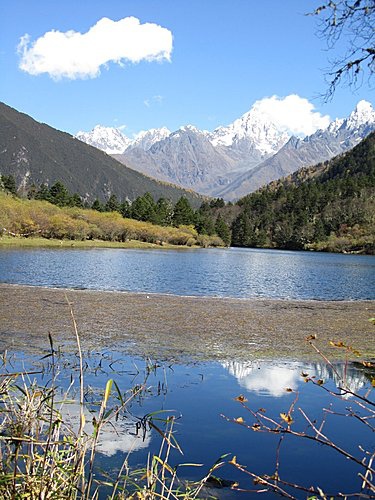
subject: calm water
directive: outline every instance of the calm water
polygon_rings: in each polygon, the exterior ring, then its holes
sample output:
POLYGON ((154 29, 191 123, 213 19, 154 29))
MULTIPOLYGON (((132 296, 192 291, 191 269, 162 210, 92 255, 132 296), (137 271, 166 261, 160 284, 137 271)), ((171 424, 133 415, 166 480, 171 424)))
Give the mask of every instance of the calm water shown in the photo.
POLYGON ((229 297, 258 297, 329 300, 360 299, 375 299, 375 257, 305 252, 277 251, 256 249, 219 249, 178 251, 102 249, 7 249, 0 251, 0 282, 55 287, 84 288, 103 290, 118 290, 140 292, 229 297))
MULTIPOLYGON (((301 371, 325 380, 325 387, 335 389, 341 378, 325 365, 282 361, 241 363, 234 360, 225 360, 221 363, 159 366, 148 375, 147 391, 131 403, 115 424, 104 431, 97 459, 97 471, 117 472, 128 453, 131 468, 145 467, 148 452, 157 452, 161 439, 159 434, 147 426, 136 435, 136 423, 145 422, 150 413, 163 411, 157 416, 162 419, 173 413, 176 417, 175 436, 185 455, 173 452, 170 459, 172 465, 190 462, 203 464, 201 468, 182 467, 179 475, 184 479, 198 479, 204 476, 215 461, 225 453, 237 456, 237 461, 254 473, 272 475, 275 471, 278 437, 268 433, 256 432, 226 420, 241 417, 252 427, 256 418, 233 399, 241 393, 247 398, 249 408, 255 411, 264 407, 267 416, 280 423, 280 413, 287 413, 295 400, 293 430, 309 429, 300 409, 319 426, 325 414, 324 434, 362 460, 358 444, 373 453, 375 446, 373 430, 355 418, 333 415, 332 412, 347 413, 349 408, 362 412, 352 398, 334 398, 319 386, 304 382, 301 371)), ((0 282, 53 287, 63 287, 188 295, 235 297, 257 297, 329 300, 358 299, 375 299, 375 257, 299 252, 240 249, 222 249, 175 251, 156 250, 151 251, 104 249, 12 249, 0 251, 0 282)), ((321 487, 326 493, 341 491, 347 493, 360 491, 359 467, 323 445, 287 436, 280 447, 280 475, 285 480, 321 487)), ((85 383, 89 386, 88 405, 109 378, 114 378, 122 392, 143 382, 145 375, 145 360, 127 357, 117 352, 99 352, 88 356, 85 383)), ((351 364, 348 373, 348 382, 351 389, 363 394, 369 390, 374 374, 351 364)), ((241 487, 254 490, 251 479, 227 463, 215 475, 233 481, 239 481, 241 487)), ((258 498, 256 493, 239 493, 225 488, 207 492, 221 499, 258 498)), ((76 373, 76 360, 68 358, 62 362, 61 382, 70 381, 70 373, 76 373)), ((77 420, 78 406, 72 403, 67 410, 70 420, 77 420)), ((305 494, 298 492, 296 498, 306 498, 305 494)), ((162 427, 163 423, 155 419, 155 424, 162 427)), ((341 374, 344 368, 338 365, 337 369, 341 374)), ((263 498, 274 497, 267 493, 263 498)), ((101 499, 106 497, 104 490, 101 499)))
MULTIPOLYGON (((172 414, 176 416, 175 436, 184 454, 172 452, 169 462, 172 466, 182 463, 201 463, 202 467, 182 467, 179 473, 184 480, 196 480, 204 476, 219 457, 227 453, 226 464, 214 474, 229 481, 238 481, 242 488, 254 489, 251 479, 227 463, 234 456, 253 473, 271 475, 275 472, 276 452, 280 437, 268 433, 256 432, 223 418, 236 419, 241 416, 251 427, 256 419, 234 399, 242 393, 248 400, 247 406, 254 411, 264 407, 266 416, 281 422, 280 413, 287 413, 294 401, 292 429, 309 432, 306 419, 301 415, 300 408, 319 426, 325 415, 324 434, 337 444, 361 460, 364 454, 357 448, 359 444, 374 453, 375 442, 372 429, 354 418, 340 416, 324 412, 322 408, 328 408, 331 412, 346 413, 351 406, 359 415, 362 411, 352 397, 333 398, 321 387, 305 382, 301 372, 306 372, 309 376, 323 379, 326 387, 335 390, 344 371, 344 365, 335 365, 338 374, 322 363, 275 361, 271 364, 264 362, 232 362, 185 365, 158 365, 148 374, 146 391, 134 400, 113 424, 104 428, 97 458, 97 470, 118 471, 128 452, 130 467, 136 469, 145 465, 149 451, 158 453, 161 440, 160 435, 146 425, 146 432, 136 430, 136 422, 142 422, 151 412, 158 412, 153 421, 158 427, 163 428, 162 419, 172 414)), ((286 436, 280 448, 280 475, 285 481, 298 482, 306 486, 318 485, 327 493, 338 491, 347 493, 359 491, 361 481, 357 475, 361 468, 327 448, 316 443, 286 436)), ((99 400, 97 388, 104 388, 108 378, 113 378, 122 392, 145 381, 146 365, 144 360, 124 357, 112 352, 92 354, 87 360, 85 382, 91 388, 86 399, 89 408, 91 399, 99 400)), ((372 375, 362 367, 351 365, 348 370, 347 381, 350 389, 364 395, 369 388, 372 375)), ((68 384, 72 372, 78 378, 77 359, 63 358, 61 380, 68 384)), ((242 494, 226 488, 209 492, 220 498, 247 498, 258 495, 248 493, 242 494)), ((78 404, 69 404, 62 413, 78 423, 78 404)), ((90 416, 88 412, 86 430, 90 432, 90 416)), ((297 498, 306 498, 301 492, 297 492, 297 498)))

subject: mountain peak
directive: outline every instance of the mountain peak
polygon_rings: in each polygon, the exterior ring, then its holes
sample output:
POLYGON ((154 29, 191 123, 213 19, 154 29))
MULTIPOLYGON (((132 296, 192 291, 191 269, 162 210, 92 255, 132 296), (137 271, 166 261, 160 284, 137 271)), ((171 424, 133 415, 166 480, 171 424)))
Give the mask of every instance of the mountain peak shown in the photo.
POLYGON ((372 124, 375 122, 375 111, 371 103, 364 100, 360 100, 354 110, 349 116, 347 120, 347 128, 351 130, 365 125, 372 124))
POLYGON ((121 154, 131 144, 131 140, 118 129, 113 127, 106 127, 101 125, 97 125, 89 132, 83 132, 81 131, 76 134, 76 138, 102 150, 108 154, 121 154))
POLYGON ((166 127, 158 128, 158 129, 154 128, 147 130, 143 130, 138 133, 130 145, 130 147, 138 147, 146 151, 150 149, 152 145, 166 138, 171 134, 170 130, 166 127))
POLYGON ((263 156, 268 156, 274 154, 286 143, 290 136, 285 130, 281 130, 273 120, 254 106, 250 110, 226 127, 218 127, 211 135, 211 141, 214 146, 222 146, 242 148, 245 146, 248 149, 256 150, 263 156))

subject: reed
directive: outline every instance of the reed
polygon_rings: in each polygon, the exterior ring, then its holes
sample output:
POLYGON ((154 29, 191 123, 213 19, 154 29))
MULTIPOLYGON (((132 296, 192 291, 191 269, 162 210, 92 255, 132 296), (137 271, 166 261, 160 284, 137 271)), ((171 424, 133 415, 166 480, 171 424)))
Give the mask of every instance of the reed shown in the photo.
POLYGON ((66 297, 78 349, 77 380, 72 377, 67 388, 63 390, 59 381, 61 352, 55 349, 51 335, 49 335, 49 352, 42 358, 43 362, 40 370, 30 371, 16 371, 6 351, 0 359, 0 499, 23 499, 96 500, 106 498, 117 500, 128 498, 149 499, 197 499, 205 483, 206 479, 192 485, 179 481, 176 468, 169 464, 171 449, 182 452, 174 436, 174 416, 165 412, 156 412, 145 416, 138 426, 145 432, 153 429, 161 438, 159 453, 150 456, 144 467, 138 470, 132 470, 126 457, 117 475, 96 477, 96 460, 101 433, 107 425, 115 427, 118 416, 126 410, 133 400, 143 397, 149 375, 156 369, 156 363, 147 362, 144 381, 122 392, 114 379, 109 379, 103 392, 87 405, 87 390, 84 380, 87 365, 82 352, 79 334, 72 305, 66 297), (48 381, 42 385, 35 376, 42 374, 48 381), (79 410, 71 417, 72 410, 78 406, 79 410))

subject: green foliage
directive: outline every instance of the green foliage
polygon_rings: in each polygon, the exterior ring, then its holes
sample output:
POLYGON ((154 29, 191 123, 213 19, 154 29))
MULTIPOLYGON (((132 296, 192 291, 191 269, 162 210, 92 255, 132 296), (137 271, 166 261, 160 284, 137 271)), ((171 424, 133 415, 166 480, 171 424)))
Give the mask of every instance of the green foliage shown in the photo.
POLYGON ((221 215, 219 214, 215 224, 215 231, 218 236, 222 239, 227 246, 229 246, 231 242, 231 233, 229 228, 225 221, 223 219, 221 215))
POLYGON ((288 249, 314 249, 334 251, 361 251, 374 254, 373 239, 375 220, 375 134, 373 133, 351 151, 326 163, 300 170, 288 178, 273 183, 239 200, 238 205, 241 211, 232 223, 232 242, 233 246, 256 247, 266 247, 288 249))
POLYGON ((135 201, 131 204, 131 218, 141 221, 146 221, 150 222, 155 223, 157 219, 155 201, 150 193, 146 193, 142 196, 137 197, 135 201))
POLYGON ((63 184, 62 182, 58 181, 57 182, 53 184, 49 190, 50 202, 54 204, 62 207, 71 205, 70 204, 70 199, 71 197, 67 189, 63 184))
MULTIPOLYGON (((44 184, 41 184, 39 189, 35 194, 34 198, 37 200, 43 200, 47 201, 52 202, 52 197, 51 199, 50 191, 47 185, 43 183, 44 184)), ((29 196, 28 196, 31 200, 31 192, 29 192, 29 196)))
POLYGON ((105 209, 102 203, 97 199, 95 199, 91 207, 94 210, 101 212, 105 211, 105 209))
MULTIPOLYGON (((195 226, 196 232, 213 237, 217 234, 219 239, 213 239, 215 246, 220 239, 221 245, 224 240, 226 245, 230 245, 230 232, 225 222, 220 222, 215 229, 214 219, 210 216, 210 212, 223 204, 221 200, 213 200, 212 209, 209 203, 204 204, 199 211, 195 212, 186 197, 181 197, 174 207, 171 200, 163 197, 159 198, 156 204, 152 194, 148 192, 138 197, 131 203, 127 199, 120 203, 116 195, 111 194, 104 206, 97 198, 90 207, 98 212, 106 212, 115 213, 123 217, 164 227, 177 226, 195 226)), ((73 207, 84 208, 82 198, 76 193, 71 195, 64 185, 59 181, 49 188, 46 184, 42 184, 38 190, 35 186, 28 192, 28 198, 31 199, 47 201, 61 207, 73 207)), ((82 233, 82 239, 86 238, 84 231, 70 227, 66 219, 65 222, 54 220, 49 237, 56 238, 69 238, 78 239, 82 233)), ((190 240, 190 245, 196 244, 196 240, 190 240)), ((210 239, 204 241, 205 246, 210 239)), ((114 239, 110 235, 109 240, 114 239)), ((158 241, 164 238, 157 238, 158 241)), ((124 241, 121 237, 119 241, 124 241)), ((186 244, 185 240, 182 244, 186 244)))
POLYGON ((175 226, 195 224, 195 213, 186 197, 182 196, 177 202, 174 208, 173 219, 173 223, 175 226))
POLYGON ((104 207, 104 210, 108 212, 112 212, 119 211, 120 205, 115 194, 112 194, 106 203, 104 207))
POLYGON ((171 226, 173 219, 173 210, 174 208, 171 200, 161 197, 156 204, 156 216, 157 224, 164 226, 171 226))
POLYGON ((7 191, 12 194, 15 195, 17 194, 17 189, 15 179, 13 175, 0 175, 0 186, 2 186, 5 191, 7 191))
MULTIPOLYGON (((165 244, 195 246, 200 244, 197 231, 192 225, 181 226, 177 228, 173 227, 160 226, 143 221, 139 221, 125 218, 118 212, 100 212, 95 210, 76 207, 59 207, 43 200, 29 200, 12 197, 0 192, 0 227, 5 229, 7 234, 18 236, 36 236, 40 237, 76 240, 98 240, 118 242, 124 242, 130 240, 134 240, 161 245, 165 244)), ((223 245, 223 241, 217 237, 208 237, 204 242, 204 246, 223 245)))

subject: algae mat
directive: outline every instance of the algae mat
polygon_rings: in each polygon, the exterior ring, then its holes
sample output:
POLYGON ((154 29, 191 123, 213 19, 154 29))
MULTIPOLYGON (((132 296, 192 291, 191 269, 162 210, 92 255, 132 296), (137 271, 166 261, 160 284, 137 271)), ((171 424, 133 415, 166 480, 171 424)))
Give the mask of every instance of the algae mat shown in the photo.
POLYGON ((271 359, 276 358, 300 359, 315 358, 314 351, 305 340, 308 335, 317 334, 317 343, 333 358, 338 358, 343 351, 328 347, 329 340, 343 341, 361 352, 367 359, 375 356, 375 327, 368 319, 375 316, 375 301, 309 301, 254 299, 237 299, 171 296, 167 295, 56 289, 16 285, 0 284, 0 349, 43 352, 48 349, 48 333, 52 335, 55 344, 70 349, 75 349, 75 337, 68 300, 71 304, 78 327, 83 350, 87 352, 110 350, 174 362, 182 361, 271 359))

